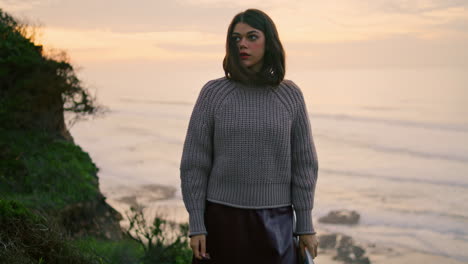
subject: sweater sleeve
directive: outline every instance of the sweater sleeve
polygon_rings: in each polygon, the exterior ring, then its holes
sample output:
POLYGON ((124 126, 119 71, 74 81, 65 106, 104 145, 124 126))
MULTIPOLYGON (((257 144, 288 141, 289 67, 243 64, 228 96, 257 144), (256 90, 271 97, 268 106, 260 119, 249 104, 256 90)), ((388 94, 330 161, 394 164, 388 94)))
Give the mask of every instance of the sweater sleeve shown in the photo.
POLYGON ((296 226, 295 235, 306 234, 316 234, 315 230, 313 226, 312 217, 312 211, 314 203, 314 198, 318 172, 318 162, 316 150, 313 138, 307 109, 302 91, 298 86, 291 82, 296 91, 294 96, 296 107, 296 113, 292 125, 291 148, 291 159, 292 179, 291 188, 292 202, 296 215, 296 226))
POLYGON ((181 187, 184 204, 189 214, 189 236, 200 234, 208 234, 204 224, 205 199, 208 179, 211 171, 213 146, 212 147, 213 125, 214 120, 210 103, 212 95, 213 82, 211 81, 204 85, 199 93, 198 98, 194 106, 189 122, 185 140, 184 142, 180 168, 181 187))

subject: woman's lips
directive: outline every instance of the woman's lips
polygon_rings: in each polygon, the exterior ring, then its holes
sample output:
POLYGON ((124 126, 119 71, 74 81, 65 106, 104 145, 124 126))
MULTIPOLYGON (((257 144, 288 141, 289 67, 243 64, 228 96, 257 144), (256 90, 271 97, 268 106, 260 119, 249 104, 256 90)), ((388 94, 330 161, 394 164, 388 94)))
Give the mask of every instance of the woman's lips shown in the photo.
POLYGON ((240 53, 240 58, 242 59, 246 59, 250 57, 250 55, 246 53, 240 53))

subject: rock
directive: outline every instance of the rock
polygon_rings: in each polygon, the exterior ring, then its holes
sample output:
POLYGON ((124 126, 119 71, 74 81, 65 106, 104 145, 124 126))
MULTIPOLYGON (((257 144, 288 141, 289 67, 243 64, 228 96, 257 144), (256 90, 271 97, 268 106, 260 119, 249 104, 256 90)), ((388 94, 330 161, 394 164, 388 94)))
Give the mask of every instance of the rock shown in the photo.
POLYGON ((318 236, 319 242, 319 247, 325 249, 336 249, 336 255, 332 257, 335 260, 341 261, 347 264, 369 264, 371 263, 368 257, 365 256, 365 249, 360 246, 356 245, 354 241, 350 236, 339 233, 332 233, 318 236))
POLYGON ((319 248, 328 249, 334 249, 336 246, 337 236, 338 235, 334 233, 332 234, 327 234, 318 236, 319 242, 319 248))
POLYGON ((352 249, 353 253, 356 257, 356 258, 360 258, 364 256, 365 251, 364 249, 358 246, 352 245, 352 249))
POLYGON ((344 209, 342 210, 334 210, 328 213, 328 215, 321 217, 318 221, 323 223, 342 224, 357 224, 359 220, 360 216, 356 211, 352 210, 352 211, 344 209))

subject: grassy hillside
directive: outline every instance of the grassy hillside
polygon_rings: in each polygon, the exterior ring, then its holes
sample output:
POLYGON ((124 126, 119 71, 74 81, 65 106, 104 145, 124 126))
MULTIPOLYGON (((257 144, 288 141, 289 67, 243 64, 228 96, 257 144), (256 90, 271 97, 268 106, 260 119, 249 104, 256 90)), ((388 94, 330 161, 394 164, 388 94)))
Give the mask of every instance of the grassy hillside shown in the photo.
POLYGON ((150 227, 142 219, 142 211, 137 210, 128 216, 130 221, 134 223, 129 230, 121 230, 119 222, 123 217, 107 204, 99 189, 98 168, 89 155, 76 145, 65 124, 64 113, 69 111, 73 121, 102 112, 106 108, 99 106, 75 74, 73 66, 65 60, 66 56, 49 57, 44 54, 42 46, 35 44, 27 33, 27 26, 20 23, 0 8, 0 234, 0 263, 18 264, 101 263, 144 264, 148 263, 175 264, 190 263, 191 255, 187 240, 188 224, 174 225, 158 217, 150 227), (175 226, 177 234, 175 241, 167 241, 161 236, 163 228, 175 226))
POLYGON ((31 130, 10 130, 0 129, 0 136, 2 140, 0 147, 0 190, 1 196, 16 200, 30 207, 39 207, 45 209, 60 209, 69 204, 95 199, 99 194, 97 175, 98 169, 92 161, 88 154, 79 147, 73 143, 57 137, 53 137, 43 132, 31 130))

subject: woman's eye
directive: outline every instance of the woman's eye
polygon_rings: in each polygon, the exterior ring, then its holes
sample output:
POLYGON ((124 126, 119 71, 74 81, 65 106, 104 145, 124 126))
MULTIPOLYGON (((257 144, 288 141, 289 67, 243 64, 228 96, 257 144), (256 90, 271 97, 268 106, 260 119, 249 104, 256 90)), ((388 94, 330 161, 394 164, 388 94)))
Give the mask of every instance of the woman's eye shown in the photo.
POLYGON ((249 39, 254 40, 258 39, 258 36, 254 35, 250 35, 249 38, 249 39))
POLYGON ((232 40, 236 42, 240 41, 240 37, 236 36, 232 36, 232 40))

